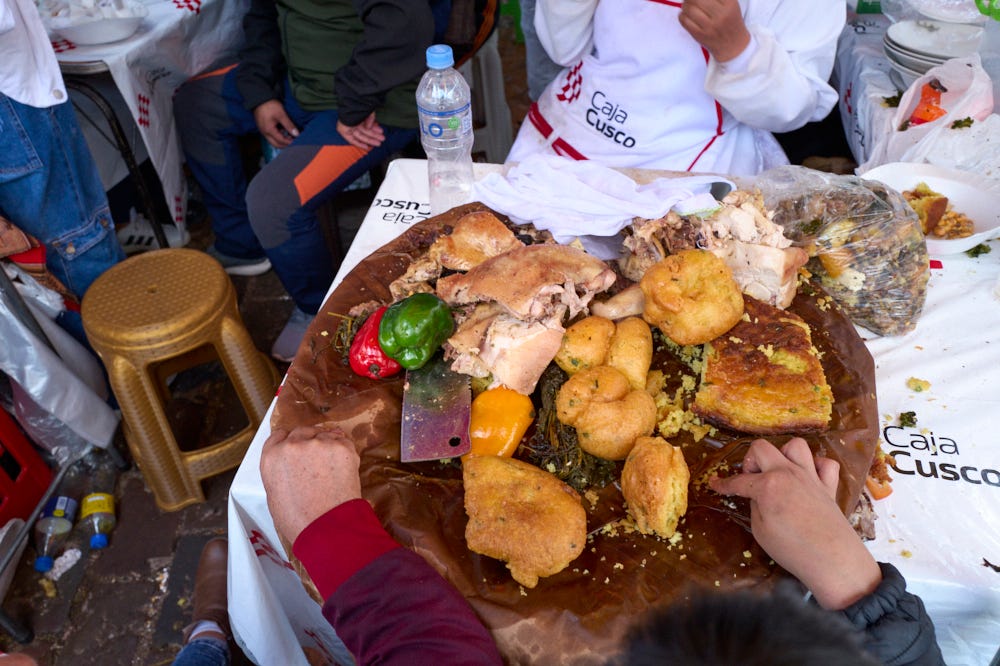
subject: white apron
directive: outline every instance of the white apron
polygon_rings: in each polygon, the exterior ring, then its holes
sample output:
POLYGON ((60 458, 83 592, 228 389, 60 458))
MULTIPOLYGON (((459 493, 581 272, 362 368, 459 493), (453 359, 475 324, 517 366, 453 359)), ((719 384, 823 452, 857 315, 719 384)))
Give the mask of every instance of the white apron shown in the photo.
POLYGON ((593 159, 607 165, 725 173, 755 173, 761 169, 760 141, 776 143, 771 135, 742 125, 704 90, 710 54, 678 23, 682 2, 663 0, 604 0, 597 5, 595 17, 594 51, 556 77, 530 111, 508 159, 511 163, 544 149, 575 159, 593 159))

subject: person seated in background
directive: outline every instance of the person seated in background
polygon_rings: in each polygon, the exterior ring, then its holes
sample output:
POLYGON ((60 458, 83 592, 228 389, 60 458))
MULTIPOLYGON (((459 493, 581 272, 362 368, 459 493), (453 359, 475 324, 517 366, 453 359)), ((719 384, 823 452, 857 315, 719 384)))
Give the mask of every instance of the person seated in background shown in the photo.
POLYGON ((417 138, 416 85, 425 68, 425 51, 435 36, 435 21, 429 3, 400 0, 361 3, 342 0, 320 3, 297 0, 252 0, 244 21, 244 43, 236 64, 197 75, 178 90, 174 102, 176 119, 187 164, 203 192, 215 239, 208 251, 233 275, 258 275, 273 267, 296 307, 272 349, 272 356, 283 361, 291 361, 336 272, 317 214, 317 209, 375 166, 417 138), (239 145, 240 136, 258 133, 279 152, 247 185, 239 145))
POLYGON ((515 163, 534 153, 549 153, 576 159, 591 159, 612 167, 634 167, 750 176, 789 161, 772 133, 789 131, 824 118, 837 102, 838 94, 828 83, 847 12, 843 0, 743 0, 686 0, 679 2, 636 0, 537 0, 534 19, 539 39, 554 61, 565 67, 532 106, 506 160, 515 163))
MULTIPOLYGON (((69 98, 52 46, 36 7, 32 0, 0 0, 0 58, 5 63, 0 78, 0 214, 43 245, 47 270, 77 299, 81 299, 93 281, 107 269, 126 258, 115 233, 106 195, 69 98)), ((85 338, 78 311, 63 311, 58 322, 84 344, 85 338)))
MULTIPOLYGON (((813 455, 804 439, 794 438, 780 450, 766 440, 756 440, 747 452, 740 475, 710 481, 716 492, 750 498, 753 536, 773 559, 801 581, 821 608, 814 607, 801 596, 791 602, 787 596, 730 602, 731 594, 715 593, 707 608, 676 605, 638 620, 623 647, 627 663, 867 663, 912 664, 942 663, 933 626, 919 598, 905 591, 905 582, 894 566, 876 563, 835 502, 839 464, 813 455), (695 659, 707 647, 726 658, 714 662, 695 659), (770 633, 775 623, 797 627, 797 632, 770 633), (678 661, 653 660, 659 646, 678 661), (692 638, 664 632, 668 629, 697 632, 692 638), (757 659, 764 648, 774 660, 762 662, 757 659), (779 655, 799 657, 798 661, 780 661, 779 655), (850 639, 831 652, 844 636, 850 639)), ((359 663, 412 663, 413 654, 451 664, 501 664, 496 647, 466 600, 420 556, 396 543, 384 529, 370 504, 361 497, 360 459, 353 443, 340 430, 300 427, 290 432, 275 430, 262 447, 260 470, 276 532, 289 544, 326 601, 322 612, 359 663)))

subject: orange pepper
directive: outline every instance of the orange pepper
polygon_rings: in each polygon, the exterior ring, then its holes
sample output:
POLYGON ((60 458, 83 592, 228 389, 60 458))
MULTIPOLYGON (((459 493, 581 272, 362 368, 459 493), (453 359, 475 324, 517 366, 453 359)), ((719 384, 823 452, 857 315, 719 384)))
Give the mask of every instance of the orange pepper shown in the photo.
POLYGON ((515 452, 529 426, 535 418, 534 408, 530 398, 511 389, 502 386, 483 391, 473 401, 471 406, 470 427, 471 451, 468 455, 493 455, 509 457, 515 452))

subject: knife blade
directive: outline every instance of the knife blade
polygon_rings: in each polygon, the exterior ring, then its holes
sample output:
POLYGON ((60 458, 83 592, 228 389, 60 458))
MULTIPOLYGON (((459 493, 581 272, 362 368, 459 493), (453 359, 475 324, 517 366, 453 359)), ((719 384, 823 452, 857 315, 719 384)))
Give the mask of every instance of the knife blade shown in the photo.
POLYGON ((407 371, 403 391, 400 458, 402 462, 413 462, 451 458, 468 453, 471 449, 469 430, 471 407, 471 380, 469 376, 452 371, 440 352, 420 369, 407 371))

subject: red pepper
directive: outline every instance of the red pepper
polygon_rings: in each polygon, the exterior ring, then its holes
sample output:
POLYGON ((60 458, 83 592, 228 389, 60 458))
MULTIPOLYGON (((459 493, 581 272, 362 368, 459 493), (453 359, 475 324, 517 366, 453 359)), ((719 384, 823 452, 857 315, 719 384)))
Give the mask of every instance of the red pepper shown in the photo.
POLYGON ((352 370, 358 375, 374 379, 388 378, 400 372, 402 366, 396 361, 385 354, 378 342, 379 325, 388 306, 382 306, 370 315, 358 330, 352 342, 349 352, 349 363, 352 370))

